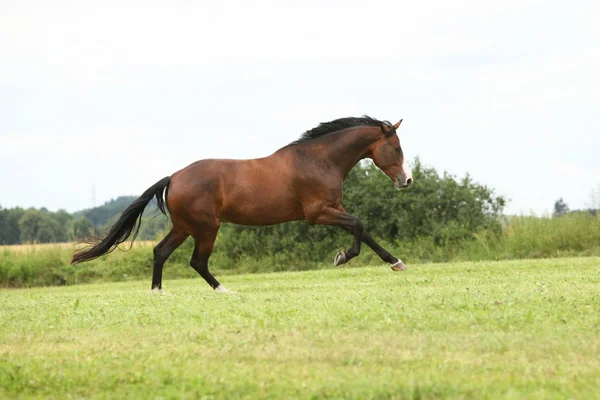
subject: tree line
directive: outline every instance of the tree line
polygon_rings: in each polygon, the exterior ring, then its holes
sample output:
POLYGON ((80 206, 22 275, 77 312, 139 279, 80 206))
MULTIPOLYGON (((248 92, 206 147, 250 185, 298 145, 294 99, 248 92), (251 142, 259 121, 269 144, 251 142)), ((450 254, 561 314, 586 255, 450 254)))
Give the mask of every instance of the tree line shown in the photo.
MULTIPOLYGON (((0 207, 0 245, 8 245, 34 243, 47 243, 81 241, 100 235, 117 220, 120 214, 135 198, 134 196, 122 196, 107 202, 100 206, 76 212, 72 214, 64 210, 52 212, 45 208, 37 209, 33 208, 25 209, 18 207, 8 209, 0 207)), ((153 212, 145 212, 150 216, 144 216, 139 238, 143 240, 153 239, 168 228, 168 219, 163 216, 154 219, 153 212)), ((149 209, 155 208, 155 200, 148 205, 149 209)))
POLYGON ((56 212, 51 212, 44 208, 40 209, 31 208, 26 210, 20 207, 9 209, 3 209, 0 205, 0 244, 6 245, 28 243, 42 243, 65 242, 76 240, 83 240, 95 234, 97 229, 88 218, 82 216, 76 217, 64 210, 60 210, 56 212))

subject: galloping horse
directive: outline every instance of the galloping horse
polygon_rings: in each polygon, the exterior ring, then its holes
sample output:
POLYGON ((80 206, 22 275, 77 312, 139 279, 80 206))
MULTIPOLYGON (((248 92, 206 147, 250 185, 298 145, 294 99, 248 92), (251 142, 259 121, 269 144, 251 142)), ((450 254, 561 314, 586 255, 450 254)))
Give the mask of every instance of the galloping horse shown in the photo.
POLYGON ((156 196, 159 209, 166 215, 167 208, 172 222, 172 229, 154 249, 152 289, 161 292, 163 265, 171 254, 189 235, 193 237, 195 245, 190 264, 215 291, 228 292, 209 271, 208 263, 221 222, 260 226, 305 219, 309 224, 335 225, 354 235, 354 242, 348 250, 337 252, 334 261, 335 266, 346 263, 360 253, 361 242, 365 243, 384 261, 389 263, 394 271, 406 270, 406 265, 383 248, 365 231, 359 218, 348 214, 342 206, 343 182, 350 171, 361 159, 370 158, 394 183, 395 188, 407 188, 412 182, 411 172, 407 166, 396 131, 403 120, 394 124, 364 116, 360 118, 347 117, 321 124, 317 127, 304 133, 299 139, 265 158, 246 160, 212 159, 200 160, 173 174, 162 179, 148 189, 126 209, 104 238, 95 242, 92 247, 74 254, 72 263, 87 261, 113 251, 133 233, 133 241, 137 235, 145 207, 156 196))

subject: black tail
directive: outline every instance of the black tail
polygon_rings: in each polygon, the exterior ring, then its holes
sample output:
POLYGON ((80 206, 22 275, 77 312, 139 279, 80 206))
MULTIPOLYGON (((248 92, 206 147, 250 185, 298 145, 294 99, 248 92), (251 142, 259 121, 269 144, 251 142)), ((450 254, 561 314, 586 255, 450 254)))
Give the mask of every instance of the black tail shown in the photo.
POLYGON ((156 196, 158 207, 162 213, 166 215, 165 198, 166 200, 166 192, 170 183, 170 177, 165 177, 148 189, 126 209, 122 213, 118 221, 110 228, 108 234, 102 239, 89 243, 94 245, 91 248, 75 253, 72 259, 71 264, 92 260, 113 251, 133 233, 132 243, 140 230, 141 218, 147 204, 156 196), (163 192, 165 195, 163 199, 163 192))

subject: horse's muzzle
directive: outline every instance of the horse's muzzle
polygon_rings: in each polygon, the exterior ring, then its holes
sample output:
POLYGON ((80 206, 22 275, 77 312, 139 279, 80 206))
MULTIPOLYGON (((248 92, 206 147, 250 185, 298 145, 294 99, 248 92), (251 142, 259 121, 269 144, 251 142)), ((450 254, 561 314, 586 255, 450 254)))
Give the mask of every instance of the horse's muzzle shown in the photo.
POLYGON ((398 178, 394 183, 394 188, 398 190, 404 189, 409 187, 412 184, 413 180, 410 176, 409 178, 403 180, 403 179, 398 178))

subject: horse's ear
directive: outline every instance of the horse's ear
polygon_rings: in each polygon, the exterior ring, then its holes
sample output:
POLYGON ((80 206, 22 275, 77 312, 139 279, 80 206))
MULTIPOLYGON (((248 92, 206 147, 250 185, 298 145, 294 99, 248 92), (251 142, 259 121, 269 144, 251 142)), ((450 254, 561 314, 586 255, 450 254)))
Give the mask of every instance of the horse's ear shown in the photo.
POLYGON ((400 121, 399 121, 395 124, 392 126, 396 129, 398 129, 401 124, 403 120, 402 118, 400 121))

